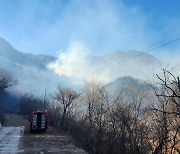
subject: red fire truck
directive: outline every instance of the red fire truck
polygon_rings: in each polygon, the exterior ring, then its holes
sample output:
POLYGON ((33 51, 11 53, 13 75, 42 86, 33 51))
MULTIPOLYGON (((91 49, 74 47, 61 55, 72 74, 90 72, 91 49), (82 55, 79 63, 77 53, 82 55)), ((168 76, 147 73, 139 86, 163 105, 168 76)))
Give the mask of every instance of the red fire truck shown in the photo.
POLYGON ((39 111, 32 112, 32 113, 29 119, 30 123, 30 133, 37 131, 40 132, 46 132, 46 130, 48 127, 49 123, 48 118, 48 114, 47 110, 37 110, 39 111))

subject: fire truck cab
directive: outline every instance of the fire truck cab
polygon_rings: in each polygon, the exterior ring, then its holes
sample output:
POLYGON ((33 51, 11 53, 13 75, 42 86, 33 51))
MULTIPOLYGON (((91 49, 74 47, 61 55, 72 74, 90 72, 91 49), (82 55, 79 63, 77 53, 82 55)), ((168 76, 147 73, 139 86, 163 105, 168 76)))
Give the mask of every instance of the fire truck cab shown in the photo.
POLYGON ((48 114, 47 110, 37 110, 39 111, 32 112, 32 113, 29 120, 30 122, 30 133, 37 131, 40 132, 46 132, 46 131, 48 127, 49 122, 48 119, 48 114))

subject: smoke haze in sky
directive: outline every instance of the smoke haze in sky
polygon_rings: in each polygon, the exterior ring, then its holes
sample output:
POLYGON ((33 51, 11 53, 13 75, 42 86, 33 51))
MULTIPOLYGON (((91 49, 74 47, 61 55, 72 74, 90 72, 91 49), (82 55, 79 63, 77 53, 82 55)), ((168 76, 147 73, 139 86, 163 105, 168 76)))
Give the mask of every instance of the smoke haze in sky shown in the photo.
MULTIPOLYGON (((145 48, 155 43, 159 42, 163 43, 179 36, 180 32, 179 23, 180 25, 179 1, 177 0, 167 2, 163 0, 146 2, 134 0, 135 1, 111 0, 85 0, 87 1, 77 0, 33 0, 29 1, 19 0, 14 1, 10 0, 0 0, 0 36, 11 42, 13 46, 21 51, 46 54, 55 55, 57 51, 66 51, 71 43, 72 42, 80 42, 88 47, 92 54, 97 54, 106 52, 110 52, 118 50, 124 51, 135 50, 139 50, 141 51, 145 48)), ((164 50, 168 51, 169 55, 172 51, 177 54, 180 47, 177 43, 171 45, 160 50, 151 53, 161 58, 164 54, 164 50)))

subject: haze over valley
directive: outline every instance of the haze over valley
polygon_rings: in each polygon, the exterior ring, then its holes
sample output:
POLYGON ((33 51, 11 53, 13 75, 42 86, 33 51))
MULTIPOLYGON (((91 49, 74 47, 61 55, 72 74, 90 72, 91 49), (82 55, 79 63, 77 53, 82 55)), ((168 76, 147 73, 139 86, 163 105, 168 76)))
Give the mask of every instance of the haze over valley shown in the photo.
POLYGON ((17 79, 19 83, 12 89, 16 89, 20 93, 32 93, 39 96, 43 96, 45 88, 50 94, 56 90, 58 84, 65 86, 69 86, 74 88, 79 89, 83 88, 85 82, 90 81, 94 79, 105 84, 111 82, 120 77, 129 76, 139 79, 143 80, 147 80, 153 77, 153 73, 160 67, 161 61, 150 54, 137 51, 132 51, 124 52, 122 51, 110 52, 106 54, 98 55, 90 55, 85 47, 78 43, 72 44, 70 48, 65 52, 56 57, 45 55, 39 55, 21 52, 13 48, 13 46, 3 38, 0 38, 0 66, 11 73, 13 77, 17 79))

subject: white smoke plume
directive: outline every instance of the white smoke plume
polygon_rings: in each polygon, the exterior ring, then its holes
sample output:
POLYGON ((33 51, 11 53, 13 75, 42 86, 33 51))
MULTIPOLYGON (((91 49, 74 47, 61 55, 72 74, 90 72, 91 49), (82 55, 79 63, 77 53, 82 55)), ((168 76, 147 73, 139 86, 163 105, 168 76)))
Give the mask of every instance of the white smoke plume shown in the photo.
POLYGON ((109 78, 108 74, 105 75, 104 72, 102 75, 96 74, 93 72, 98 69, 98 64, 93 64, 91 60, 90 60, 92 57, 93 56, 89 54, 91 53, 87 46, 80 42, 76 41, 74 42, 72 42, 69 47, 66 51, 59 54, 58 59, 54 62, 50 63, 47 67, 52 70, 54 70, 54 72, 61 76, 64 76, 79 84, 80 83, 82 83, 82 81, 89 81, 93 78, 95 78, 99 81, 103 82, 107 82, 110 81, 109 78))
POLYGON ((88 49, 79 42, 73 42, 67 50, 68 51, 61 53, 56 61, 57 62, 50 63, 48 67, 55 70, 56 73, 62 76, 72 77, 73 76, 78 78, 79 76, 83 75, 85 66, 84 67, 85 62, 85 58, 89 57, 88 56, 88 49))

